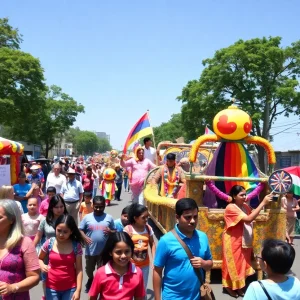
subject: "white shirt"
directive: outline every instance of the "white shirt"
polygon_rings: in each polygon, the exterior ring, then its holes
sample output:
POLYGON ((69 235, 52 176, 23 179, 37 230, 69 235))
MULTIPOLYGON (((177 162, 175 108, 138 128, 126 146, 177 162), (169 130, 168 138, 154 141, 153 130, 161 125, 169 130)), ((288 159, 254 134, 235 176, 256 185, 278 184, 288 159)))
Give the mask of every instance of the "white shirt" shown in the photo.
POLYGON ((146 158, 150 160, 151 162, 155 164, 156 162, 156 152, 155 148, 151 147, 148 148, 150 149, 145 148, 145 146, 143 147, 144 149, 144 158, 146 158))
POLYGON ((54 172, 52 172, 48 174, 46 185, 46 189, 51 186, 56 188, 56 193, 59 194, 64 183, 65 184, 66 182, 66 177, 62 174, 57 175, 59 176, 55 176, 54 172))
POLYGON ((75 179, 71 182, 72 181, 67 181, 62 187, 61 192, 64 196, 65 203, 66 202, 78 202, 76 201, 80 200, 80 194, 83 193, 83 188, 82 183, 75 179))

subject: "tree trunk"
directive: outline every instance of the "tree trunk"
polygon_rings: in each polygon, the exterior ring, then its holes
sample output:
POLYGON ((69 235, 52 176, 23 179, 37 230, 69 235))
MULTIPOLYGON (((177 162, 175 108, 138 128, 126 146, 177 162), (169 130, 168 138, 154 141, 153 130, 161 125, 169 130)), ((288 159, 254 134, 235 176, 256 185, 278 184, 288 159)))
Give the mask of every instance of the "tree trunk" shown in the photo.
POLYGON ((46 141, 45 148, 45 158, 48 158, 49 147, 49 143, 47 142, 46 141))
POLYGON ((259 146, 255 147, 257 148, 258 154, 258 159, 259 167, 260 171, 261 171, 266 174, 267 170, 266 156, 265 149, 259 146))

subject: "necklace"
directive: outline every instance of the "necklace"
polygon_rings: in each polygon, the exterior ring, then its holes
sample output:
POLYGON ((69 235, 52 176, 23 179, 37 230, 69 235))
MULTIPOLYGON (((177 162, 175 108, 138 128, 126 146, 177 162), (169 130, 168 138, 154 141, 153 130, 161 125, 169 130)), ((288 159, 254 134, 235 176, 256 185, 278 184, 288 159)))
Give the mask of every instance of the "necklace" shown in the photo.
POLYGON ((166 197, 169 197, 174 198, 174 197, 177 193, 179 186, 179 173, 177 168, 176 167, 170 172, 168 168, 168 167, 165 166, 164 169, 164 188, 166 197), (171 191, 168 190, 172 187, 171 191))

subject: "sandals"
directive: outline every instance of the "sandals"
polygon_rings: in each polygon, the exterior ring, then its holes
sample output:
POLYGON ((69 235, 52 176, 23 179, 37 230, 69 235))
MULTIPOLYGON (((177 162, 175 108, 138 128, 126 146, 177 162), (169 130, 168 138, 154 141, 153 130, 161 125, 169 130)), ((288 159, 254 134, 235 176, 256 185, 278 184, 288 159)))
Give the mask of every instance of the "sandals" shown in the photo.
POLYGON ((245 294, 242 289, 238 289, 237 292, 239 296, 244 297, 245 294))

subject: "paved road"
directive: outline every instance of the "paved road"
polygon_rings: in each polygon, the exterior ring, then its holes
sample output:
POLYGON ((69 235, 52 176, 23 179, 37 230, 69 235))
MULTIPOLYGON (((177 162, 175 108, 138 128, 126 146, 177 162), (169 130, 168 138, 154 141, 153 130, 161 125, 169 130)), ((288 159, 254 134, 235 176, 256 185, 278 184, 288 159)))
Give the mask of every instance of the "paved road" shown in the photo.
MULTIPOLYGON (((112 215, 116 219, 120 217, 121 212, 123 208, 131 203, 130 197, 131 195, 130 193, 122 191, 122 196, 121 194, 122 201, 118 202, 117 201, 113 201, 111 206, 106 208, 106 212, 112 215)), ((232 300, 233 298, 229 296, 222 293, 221 276, 221 272, 218 270, 212 270, 212 286, 217 300, 232 300)), ((42 295, 42 288, 40 283, 38 286, 31 290, 31 300, 40 300, 42 295)), ((149 279, 147 293, 147 300, 154 300, 152 280, 152 274, 150 270, 149 279)), ((293 266, 292 271, 300 279, 300 255, 298 255, 293 266)), ((297 253, 300 254, 300 239, 295 239, 295 248, 297 253)), ((83 291, 82 294, 81 299, 88 299, 87 295, 83 291)), ((83 283, 83 287, 85 285, 87 278, 84 271, 83 283)), ((159 230, 154 230, 158 239, 159 239, 159 230)), ((84 266, 85 268, 85 262, 83 262, 84 266)))

